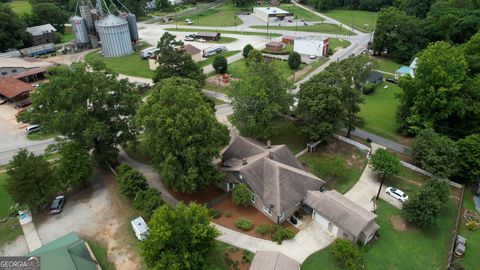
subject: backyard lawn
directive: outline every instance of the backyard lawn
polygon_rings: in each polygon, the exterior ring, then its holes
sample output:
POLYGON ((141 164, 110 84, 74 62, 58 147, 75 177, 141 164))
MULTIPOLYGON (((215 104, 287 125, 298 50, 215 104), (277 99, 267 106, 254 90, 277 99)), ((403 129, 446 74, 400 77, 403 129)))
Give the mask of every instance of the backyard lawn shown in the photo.
POLYGON ((12 9, 15 12, 20 15, 26 13, 28 14, 31 13, 31 4, 27 1, 21 0, 23 1, 13 1, 9 3, 7 3, 12 9))
POLYGON ((298 129, 292 121, 285 120, 277 124, 277 135, 273 136, 271 139, 272 144, 286 144, 291 151, 295 154, 299 153, 302 150, 306 148, 306 144, 308 140, 300 134, 298 129))
POLYGON ((386 57, 374 57, 374 59, 376 59, 378 63, 378 70, 381 71, 394 74, 396 70, 402 66, 401 64, 397 63, 390 59, 386 57))
POLYGON ((345 193, 353 187, 360 177, 364 169, 367 164, 366 153, 361 151, 354 147, 346 143, 333 139, 326 145, 322 144, 318 145, 314 153, 308 153, 300 157, 300 160, 308 167, 310 172, 314 174, 326 182, 326 188, 329 190, 334 189, 343 194, 345 193))
POLYGON ((204 67, 209 65, 213 63, 215 57, 219 55, 221 55, 227 58, 236 54, 240 52, 239 50, 235 50, 233 51, 229 51, 223 52, 219 54, 217 54, 199 62, 197 63, 202 67, 204 67))
MULTIPOLYGON (((21 228, 16 218, 15 218, 5 222, 0 222, 0 246, 9 242, 13 240, 18 236, 22 234, 21 228)), ((0 220, 7 217, 10 213, 10 208, 13 204, 12 198, 10 197, 5 188, 6 181, 7 177, 8 177, 6 173, 0 173, 0 220)))
MULTIPOLYGON (((224 34, 230 34, 245 35, 266 36, 268 35, 264 32, 241 31, 224 30, 220 30, 216 32, 218 32, 224 34)), ((197 32, 212 32, 212 29, 208 29, 188 28, 177 28, 179 29, 173 28, 165 28, 166 31, 188 32, 196 33, 197 32)), ((278 37, 282 36, 281 34, 271 33, 270 32, 269 36, 274 37, 278 37)))
MULTIPOLYGON (((245 59, 242 59, 229 64, 228 71, 228 73, 235 77, 240 79, 245 78, 248 76, 248 69, 245 63, 246 63, 245 59)), ((273 65, 283 78, 288 79, 292 75, 292 71, 288 65, 287 61, 275 60, 274 60, 269 64, 273 65)), ((303 63, 299 68, 299 70, 304 68, 305 66, 303 63)))
POLYGON ((400 102, 395 96, 396 94, 401 93, 401 89, 397 85, 386 82, 382 82, 375 90, 375 92, 369 95, 364 95, 364 102, 361 106, 361 110, 359 115, 365 119, 365 125, 362 129, 391 140, 398 141, 399 136, 396 132, 397 127, 396 116, 396 112, 400 102), (385 84, 389 88, 384 89, 385 84))
MULTIPOLYGON (((480 252, 480 230, 475 231, 471 231, 466 228, 466 223, 465 219, 461 218, 459 228, 458 234, 462 236, 466 237, 467 241, 465 256, 460 259, 456 260, 457 263, 463 265, 466 270, 477 269, 479 260, 478 255, 480 252)), ((467 209, 475 211, 475 204, 473 200, 473 196, 474 194, 470 188, 466 187, 464 196, 463 205, 463 209, 467 209)), ((480 214, 478 211, 477 214, 480 214)))
POLYGON ((86 60, 92 60, 97 59, 105 63, 107 67, 111 69, 115 72, 126 75, 147 78, 152 78, 154 74, 154 71, 150 70, 148 60, 142 59, 139 55, 138 51, 149 46, 143 46, 132 54, 128 56, 118 57, 105 57, 101 56, 99 52, 92 52, 86 55, 86 60))
POLYGON ((179 25, 188 25, 185 21, 187 18, 192 20, 194 26, 204 26, 223 27, 239 25, 243 23, 236 15, 242 13, 242 10, 230 3, 228 4, 222 5, 213 9, 209 9, 197 15, 189 15, 176 18, 179 25))
POLYGON ((331 10, 324 13, 325 15, 334 19, 344 24, 346 24, 364 32, 373 32, 378 17, 378 13, 374 12, 355 10, 331 10))
MULTIPOLYGON (((436 224, 427 229, 421 229, 399 221, 400 210, 390 205, 382 200, 378 200, 377 222, 380 227, 379 235, 379 239, 368 244, 361 249, 364 251, 364 260, 366 269, 375 270, 380 270, 387 269, 391 270, 410 269, 444 269, 447 257, 451 231, 455 221, 456 215, 456 210, 451 202, 437 220, 436 224)), ((331 246, 313 254, 305 260, 302 266, 302 270, 315 270, 322 266, 327 267, 331 270, 342 270, 335 260, 331 252, 331 246)))
MULTIPOLYGON (((325 23, 319 23, 317 24, 312 24, 305 26, 301 25, 295 26, 296 25, 290 26, 281 26, 269 25, 268 28, 270 30, 281 30, 312 32, 324 33, 331 34, 335 34, 344 35, 353 34, 353 33, 337 25, 325 23)), ((262 29, 267 29, 267 25, 259 25, 255 26, 251 26, 251 28, 262 29)))

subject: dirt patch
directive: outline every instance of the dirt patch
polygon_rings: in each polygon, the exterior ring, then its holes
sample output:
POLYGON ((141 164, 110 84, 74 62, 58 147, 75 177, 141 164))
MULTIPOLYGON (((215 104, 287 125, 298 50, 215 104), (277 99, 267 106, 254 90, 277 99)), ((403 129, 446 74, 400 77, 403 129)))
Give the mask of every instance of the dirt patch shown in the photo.
POLYGON ((220 195, 224 194, 224 191, 218 188, 213 185, 209 185, 205 190, 195 193, 190 194, 174 191, 167 187, 168 192, 177 200, 185 202, 185 203, 196 202, 200 204, 204 204, 210 201, 215 198, 219 197, 220 195))
POLYGON ((390 220, 395 230, 404 232, 405 231, 412 231, 416 230, 413 226, 409 225, 402 217, 394 215, 390 217, 390 220))
MULTIPOLYGON (((215 223, 236 231, 241 232, 250 236, 267 240, 271 240, 269 236, 265 235, 263 236, 257 233, 255 230, 259 225, 268 224, 275 224, 273 222, 257 209, 253 206, 244 207, 236 206, 232 203, 231 198, 228 199, 220 203, 213 206, 213 208, 220 210, 222 214, 219 218, 211 220, 215 223), (251 230, 247 231, 243 231, 235 226, 235 220, 241 217, 247 218, 253 222, 254 226, 251 230), (226 212, 230 212, 230 217, 226 217, 226 212)), ((281 225, 289 229, 296 234, 298 233, 298 229, 288 222, 286 221, 281 225)))

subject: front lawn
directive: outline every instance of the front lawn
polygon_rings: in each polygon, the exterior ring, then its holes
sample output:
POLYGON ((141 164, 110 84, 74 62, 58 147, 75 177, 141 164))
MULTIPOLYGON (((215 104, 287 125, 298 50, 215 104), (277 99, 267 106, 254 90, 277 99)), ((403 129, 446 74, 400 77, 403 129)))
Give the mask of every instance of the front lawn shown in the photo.
POLYGON ((154 71, 150 70, 148 60, 140 58, 139 51, 149 46, 143 46, 138 49, 132 54, 127 56, 117 57, 105 57, 101 56, 99 52, 92 52, 86 55, 85 60, 93 60, 97 59, 105 63, 107 67, 118 73, 131 76, 147 78, 151 79, 154 75, 154 71))
POLYGON ((212 64, 216 56, 221 55, 227 58, 236 54, 240 52, 239 50, 236 50, 232 51, 228 51, 217 54, 203 60, 197 63, 202 67, 204 67, 212 64))
POLYGON ((303 32, 314 32, 331 34, 348 35, 353 33, 343 28, 338 25, 325 23, 319 23, 315 24, 310 24, 306 26, 302 25, 294 26, 296 25, 290 26, 276 26, 272 24, 268 26, 264 25, 251 26, 251 28, 261 29, 278 30, 298 31, 303 32))
MULTIPOLYGON (((479 261, 478 255, 480 251, 480 230, 475 231, 471 231, 466 228, 466 220, 461 216, 459 227, 458 234, 465 237, 467 239, 466 250, 464 257, 456 260, 457 264, 460 264, 464 266, 466 270, 477 269, 479 261)), ((463 210, 468 209, 475 212, 475 204, 473 200, 474 192, 468 187, 466 187, 464 196, 463 205, 463 210)), ((480 214, 478 211, 477 214, 480 214)))
POLYGON ((391 140, 398 141, 399 136, 396 132, 397 128, 396 115, 397 109, 400 104, 399 100, 394 96, 402 92, 399 86, 388 82, 383 82, 376 87, 375 92, 369 95, 363 95, 364 103, 360 105, 361 109, 359 115, 365 119, 365 125, 362 129, 391 140), (388 88, 384 89, 385 84, 388 88))
MULTIPOLYGON (((241 59, 230 64, 229 63, 228 69, 228 73, 232 75, 234 77, 241 79, 246 78, 248 75, 248 69, 246 65, 246 60, 243 58, 241 59)), ((286 78, 284 79, 289 79, 293 72, 288 65, 287 61, 277 60, 272 60, 269 64, 274 66, 276 70, 280 73, 281 77, 286 78)), ((304 68, 306 64, 301 64, 299 68, 298 69, 300 70, 304 68)))
MULTIPOLYGON (((9 242, 12 241, 20 235, 23 234, 19 223, 17 219, 13 218, 5 222, 0 222, 0 247, 9 242)), ((14 203, 12 199, 8 193, 5 187, 7 177, 8 177, 6 173, 0 173, 0 220, 9 216, 10 212, 10 208, 14 203)))
MULTIPOLYGON (((382 200, 378 200, 377 222, 380 227, 379 235, 379 239, 368 244, 361 249, 365 252, 364 259, 366 269, 375 270, 382 270, 387 269, 391 270, 418 269, 445 269, 445 265, 449 250, 448 251, 451 234, 451 230, 454 224, 456 216, 456 210, 451 201, 437 221, 431 228, 425 229, 418 228, 413 226, 399 221, 400 210, 390 205, 382 200)), ((342 269, 337 263, 333 257, 330 247, 317 252, 308 257, 302 266, 301 270, 314 270, 324 267, 331 270, 342 269)))
POLYGON ((197 15, 190 15, 178 17, 177 21, 179 25, 187 25, 185 20, 190 18, 194 26, 204 26, 223 27, 239 25, 244 22, 236 16, 242 12, 242 10, 230 3, 228 4, 222 5, 213 9, 208 9, 197 15))
POLYGON ((29 1, 24 0, 20 0, 18 1, 13 1, 6 4, 9 5, 12 9, 13 11, 19 15, 26 14, 30 14, 32 10, 32 7, 29 1))
POLYGON ((223 242, 217 240, 215 242, 215 246, 206 259, 208 266, 215 269, 230 270, 232 266, 227 262, 225 253, 229 255, 230 260, 234 261, 238 261, 240 269, 248 269, 251 261, 253 258, 254 254, 246 250, 241 249, 223 242), (247 261, 242 261, 242 257, 245 255, 247 261))
POLYGON ((330 38, 329 41, 329 48, 335 51, 336 48, 345 48, 349 46, 350 45, 350 41, 343 39, 334 38, 330 38))
POLYGON ((352 26, 357 29, 364 32, 373 32, 378 16, 378 12, 373 12, 357 10, 330 10, 324 13, 325 15, 334 19, 340 22, 349 26, 352 26))
POLYGON ((286 11, 293 12, 296 19, 302 19, 306 21, 324 21, 324 18, 321 17, 309 11, 294 5, 282 5, 278 8, 282 9, 286 11))
POLYGON ((347 192, 353 187, 360 177, 364 169, 367 164, 366 153, 348 144, 335 139, 333 139, 327 144, 322 144, 318 145, 314 153, 308 153, 300 157, 300 160, 308 167, 310 172, 314 174, 326 182, 325 187, 329 190, 334 189, 343 194, 347 192))
MULTIPOLYGON (((219 30, 215 32, 217 32, 225 34, 248 35, 261 36, 265 36, 278 37, 282 36, 281 34, 271 33, 268 35, 264 32, 241 31, 223 30, 219 30)), ((190 32, 194 33, 201 32, 212 32, 212 29, 208 29, 188 28, 165 28, 166 31, 179 32, 190 32)))

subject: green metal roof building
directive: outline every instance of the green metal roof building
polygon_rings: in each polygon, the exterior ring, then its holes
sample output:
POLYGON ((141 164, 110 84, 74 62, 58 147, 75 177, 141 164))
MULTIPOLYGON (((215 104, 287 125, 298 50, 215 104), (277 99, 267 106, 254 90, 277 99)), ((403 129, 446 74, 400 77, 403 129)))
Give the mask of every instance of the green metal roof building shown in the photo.
POLYGON ((94 255, 90 253, 86 243, 81 239, 79 237, 76 232, 72 232, 51 242, 25 255, 28 256, 40 256, 41 269, 58 270, 94 270, 101 269, 97 263, 94 255))

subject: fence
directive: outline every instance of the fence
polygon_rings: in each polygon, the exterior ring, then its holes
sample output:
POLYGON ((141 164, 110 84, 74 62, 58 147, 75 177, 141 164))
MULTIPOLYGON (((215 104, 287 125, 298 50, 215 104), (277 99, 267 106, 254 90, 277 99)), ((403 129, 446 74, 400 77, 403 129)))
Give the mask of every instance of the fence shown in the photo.
POLYGON ((356 147, 361 150, 369 152, 370 151, 370 147, 364 145, 360 143, 342 136, 337 134, 335 134, 332 136, 342 141, 352 145, 356 147))
POLYGON ((460 220, 462 213, 462 205, 464 197, 465 187, 466 186, 461 185, 461 191, 460 202, 458 207, 458 211, 455 225, 453 231, 452 229, 452 234, 450 244, 450 250, 447 261, 446 268, 449 269, 453 258, 454 248, 455 246, 456 236, 458 232, 458 228, 460 221, 460 220))

